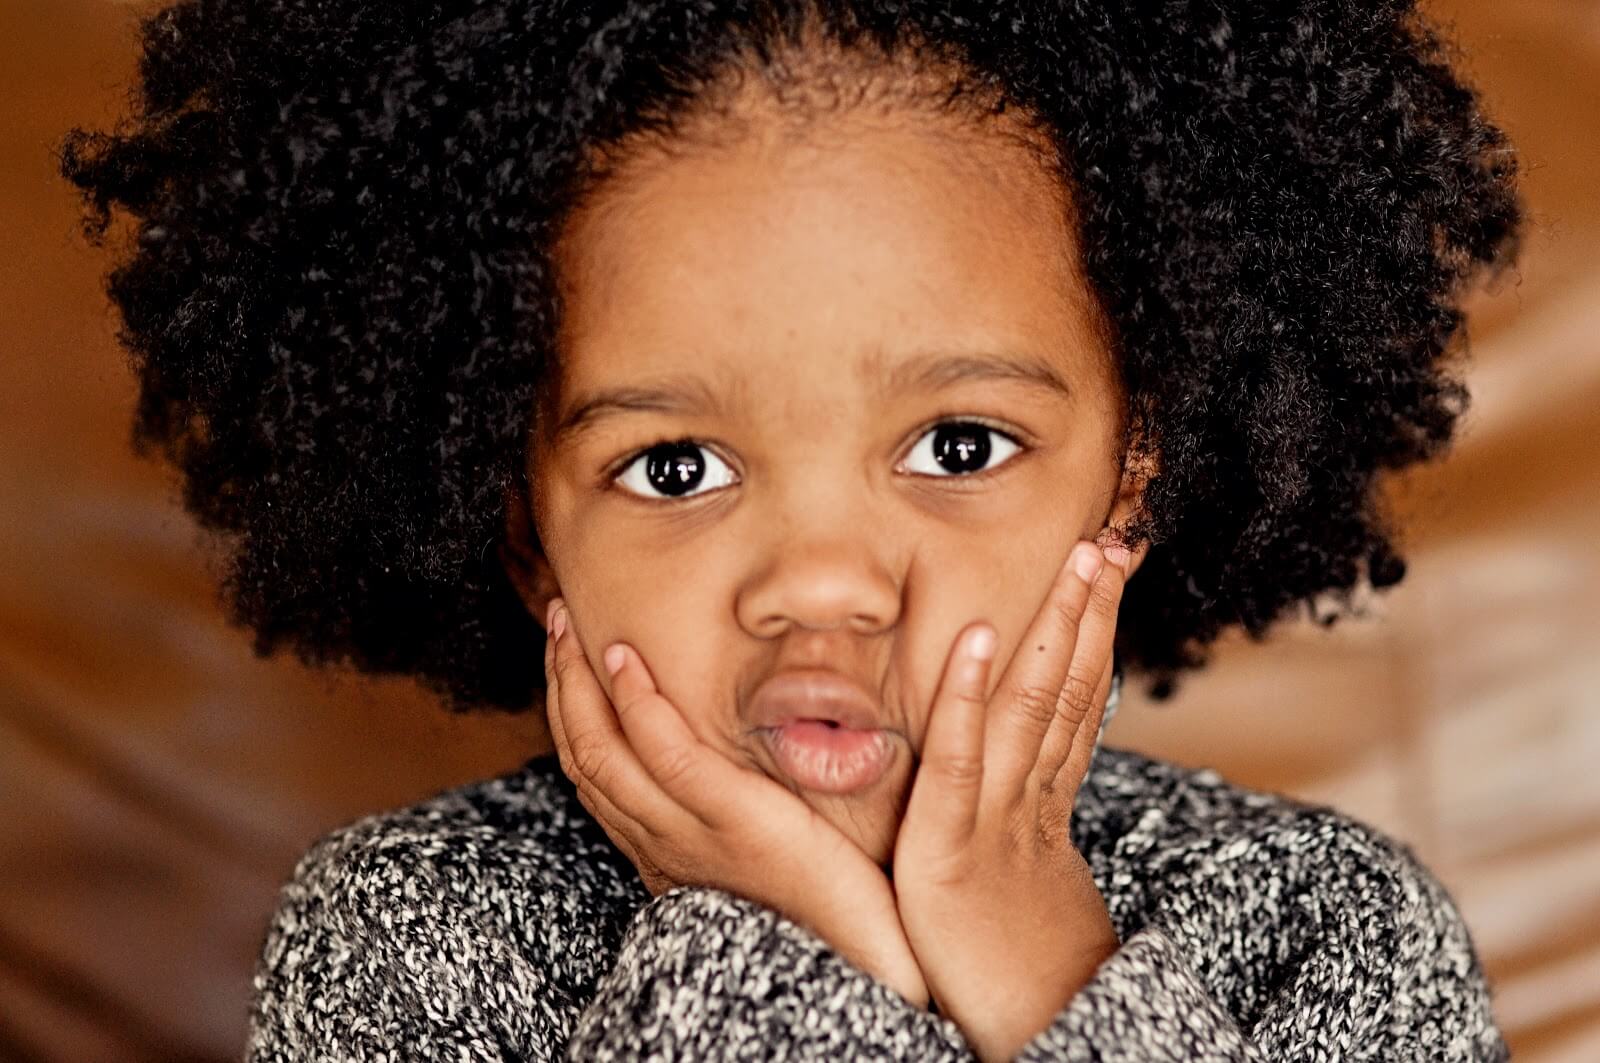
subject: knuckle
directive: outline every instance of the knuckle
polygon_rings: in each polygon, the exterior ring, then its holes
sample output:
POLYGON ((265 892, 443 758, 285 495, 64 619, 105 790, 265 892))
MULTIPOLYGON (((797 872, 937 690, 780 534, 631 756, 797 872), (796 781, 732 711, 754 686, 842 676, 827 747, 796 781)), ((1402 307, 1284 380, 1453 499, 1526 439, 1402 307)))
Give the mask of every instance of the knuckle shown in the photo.
POLYGON ((1048 724, 1055 716, 1057 709, 1057 692, 1029 685, 1020 687, 1015 691, 1012 702, 1014 712, 1031 722, 1042 725, 1048 724))
POLYGON ((606 744, 601 738, 591 733, 586 733, 572 736, 569 745, 570 758, 579 775, 584 778, 598 781, 605 773, 611 760, 611 753, 606 744))
POLYGON ((1000 832, 1002 851, 1009 857, 1015 858, 1031 854, 1036 848, 1038 826, 1036 822, 1022 817, 1012 817, 1005 822, 1000 832))
POLYGON ((957 786, 968 787, 976 786, 981 780, 983 772, 983 757, 968 754, 944 755, 930 766, 949 783, 957 786))
POLYGON ((618 722, 626 732, 630 721, 640 719, 638 712, 640 707, 638 698, 628 700, 619 698, 610 702, 611 708, 618 722))
POLYGON ((557 653, 553 658, 552 667, 559 683, 565 688, 573 688, 569 685, 575 680, 575 671, 580 665, 580 659, 578 655, 569 654, 565 655, 557 653))
POLYGON ((1086 710, 1091 702, 1096 688, 1081 676, 1069 674, 1064 681, 1060 697, 1063 702, 1075 710, 1086 710))
POLYGON ((957 684, 955 689, 951 690, 949 694, 955 702, 971 706, 983 706, 988 702, 982 689, 970 688, 957 684))
POLYGON ((1045 804, 1040 811, 1038 825, 1038 836, 1047 848, 1054 848, 1064 840, 1070 838, 1070 821, 1072 809, 1070 804, 1054 801, 1045 804))
POLYGON ((1058 596, 1054 600, 1054 610, 1057 623, 1070 638, 1074 637, 1081 620, 1083 612, 1083 605, 1064 597, 1058 596))
POLYGON ((692 779, 698 767, 697 760, 692 751, 681 746, 677 746, 662 751, 659 755, 654 767, 654 773, 664 786, 670 789, 675 789, 692 779))
POLYGON ((973 854, 971 848, 962 848, 953 853, 945 852, 924 856, 919 861, 919 878, 931 884, 946 887, 971 882, 975 874, 973 854))

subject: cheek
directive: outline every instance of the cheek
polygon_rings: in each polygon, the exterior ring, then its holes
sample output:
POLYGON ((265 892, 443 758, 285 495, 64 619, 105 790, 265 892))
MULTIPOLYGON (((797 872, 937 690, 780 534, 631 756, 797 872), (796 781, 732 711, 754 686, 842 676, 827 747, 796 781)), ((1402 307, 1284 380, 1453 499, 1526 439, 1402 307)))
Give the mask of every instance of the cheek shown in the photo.
POLYGON ((675 705, 698 739, 724 751, 730 750, 737 730, 736 681, 735 663, 739 658, 718 608, 725 614, 727 605, 712 600, 703 586, 695 588, 687 578, 681 586, 656 580, 645 580, 643 584, 619 579, 611 572, 594 588, 600 613, 595 619, 595 650, 596 658, 612 642, 626 642, 641 656, 659 693, 675 705))
POLYGON ((549 492, 563 518, 550 552, 560 586, 580 621, 580 636, 602 686, 610 695, 613 681, 603 670, 602 655, 610 644, 623 641, 637 651, 659 692, 676 706, 698 739, 728 751, 737 720, 735 664, 749 648, 739 649, 729 626, 727 589, 706 566, 704 548, 686 545, 679 549, 649 547, 650 538, 625 522, 575 505, 566 484, 557 483, 549 492))
POLYGON ((993 626, 998 634, 998 652, 989 679, 991 692, 1050 592, 1062 563, 1079 537, 1040 524, 995 542, 955 544, 949 550, 929 550, 919 553, 912 576, 914 591, 895 652, 901 706, 914 747, 919 750, 932 706, 957 637, 967 625, 981 620, 993 626))
POLYGON ((895 634, 894 669, 898 703, 912 747, 920 752, 930 712, 955 641, 964 626, 981 618, 1005 632, 1005 618, 996 611, 1008 595, 999 592, 1011 577, 997 543, 981 544, 962 542, 943 549, 927 548, 919 552, 908 575, 905 608, 901 630, 895 634))

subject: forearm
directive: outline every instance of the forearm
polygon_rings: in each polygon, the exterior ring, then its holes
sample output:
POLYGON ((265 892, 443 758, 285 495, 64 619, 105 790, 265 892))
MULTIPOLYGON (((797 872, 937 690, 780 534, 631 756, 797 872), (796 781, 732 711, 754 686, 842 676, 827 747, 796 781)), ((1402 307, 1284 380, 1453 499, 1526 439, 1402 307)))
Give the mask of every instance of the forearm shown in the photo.
POLYGON ((1417 1059, 1455 1063, 1504 1063, 1509 1053, 1492 1016, 1489 991, 1458 913, 1430 877, 1420 875, 1416 906, 1338 925, 1340 935, 1314 938, 1291 968, 1258 972, 1263 983, 1248 1004, 1209 981, 1175 934, 1154 925, 1133 933, 1017 1058, 1018 1063, 1053 1061, 1239 1061, 1277 1060, 1370 1061, 1417 1059), (1394 932, 1404 933, 1404 944, 1395 945, 1394 932))
POLYGON ((1044 1063, 1048 1061, 1173 1061, 1260 1061, 1266 1058, 1239 1027, 1230 1013, 1198 977, 1171 938, 1156 928, 1147 928, 1132 935, 1096 972, 1048 1026, 1028 1043, 1017 1057, 1018 1063, 1044 1063))
POLYGON ((671 890, 639 911, 609 973, 582 1014, 565 1052, 570 1060, 636 1059, 648 1054, 691 1059, 849 1059, 866 1057, 914 1060, 972 1060, 972 1056, 954 1023, 912 1005, 883 983, 848 962, 813 933, 770 909, 721 890, 696 887, 671 890))

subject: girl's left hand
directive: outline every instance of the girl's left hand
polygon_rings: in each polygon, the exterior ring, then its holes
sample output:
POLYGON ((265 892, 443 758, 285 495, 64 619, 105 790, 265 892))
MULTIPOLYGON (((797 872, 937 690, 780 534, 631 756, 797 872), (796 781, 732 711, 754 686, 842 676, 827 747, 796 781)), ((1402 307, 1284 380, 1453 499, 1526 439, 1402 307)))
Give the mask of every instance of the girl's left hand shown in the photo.
POLYGON ((1126 548, 1076 544, 1050 593, 1015 651, 992 699, 984 697, 996 639, 992 626, 970 624, 956 640, 936 693, 919 766, 896 843, 893 878, 901 920, 934 1000, 983 1060, 1010 1059, 1043 1029, 1121 943, 1087 865, 1069 837, 1074 800, 1088 770, 1112 677, 1111 660, 1116 615, 1130 560, 1126 548))

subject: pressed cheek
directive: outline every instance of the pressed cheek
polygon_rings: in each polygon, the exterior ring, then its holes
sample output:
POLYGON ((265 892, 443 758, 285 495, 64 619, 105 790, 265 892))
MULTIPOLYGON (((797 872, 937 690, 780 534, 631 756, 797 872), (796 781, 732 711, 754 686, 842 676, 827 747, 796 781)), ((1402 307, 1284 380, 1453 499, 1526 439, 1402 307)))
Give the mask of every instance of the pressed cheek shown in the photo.
POLYGON ((906 614, 907 628, 900 635, 901 698, 912 747, 919 752, 931 712, 958 636, 967 625, 981 620, 996 628, 999 650, 989 670, 988 687, 991 692, 1054 583, 1060 562, 1077 539, 1058 530, 1076 528, 1085 520, 1083 513, 1060 513, 1055 522, 1043 521, 1004 538, 954 542, 939 550, 925 550, 918 556, 918 590, 906 614))
MULTIPOLYGON (((595 609, 590 621, 595 659, 613 642, 626 642, 642 658, 658 691, 678 709, 697 738, 713 747, 732 752, 736 730, 735 677, 730 663, 738 659, 715 621, 715 602, 692 579, 666 580, 652 563, 653 577, 630 573, 628 565, 595 557, 595 575, 585 589, 595 609)), ((610 676, 601 676, 607 691, 611 689, 610 676)))
POLYGON ((659 692, 677 706, 697 738, 731 753, 737 720, 733 665, 739 658, 719 617, 726 613, 728 592, 719 588, 718 573, 708 570, 701 552, 687 547, 680 557, 669 543, 652 550, 641 549, 638 529, 608 514, 569 468, 548 468, 536 495, 540 527, 549 530, 545 550, 556 579, 581 625, 580 635, 602 688, 610 695, 613 682, 601 663, 605 648, 618 641, 628 644, 643 660, 659 692))

